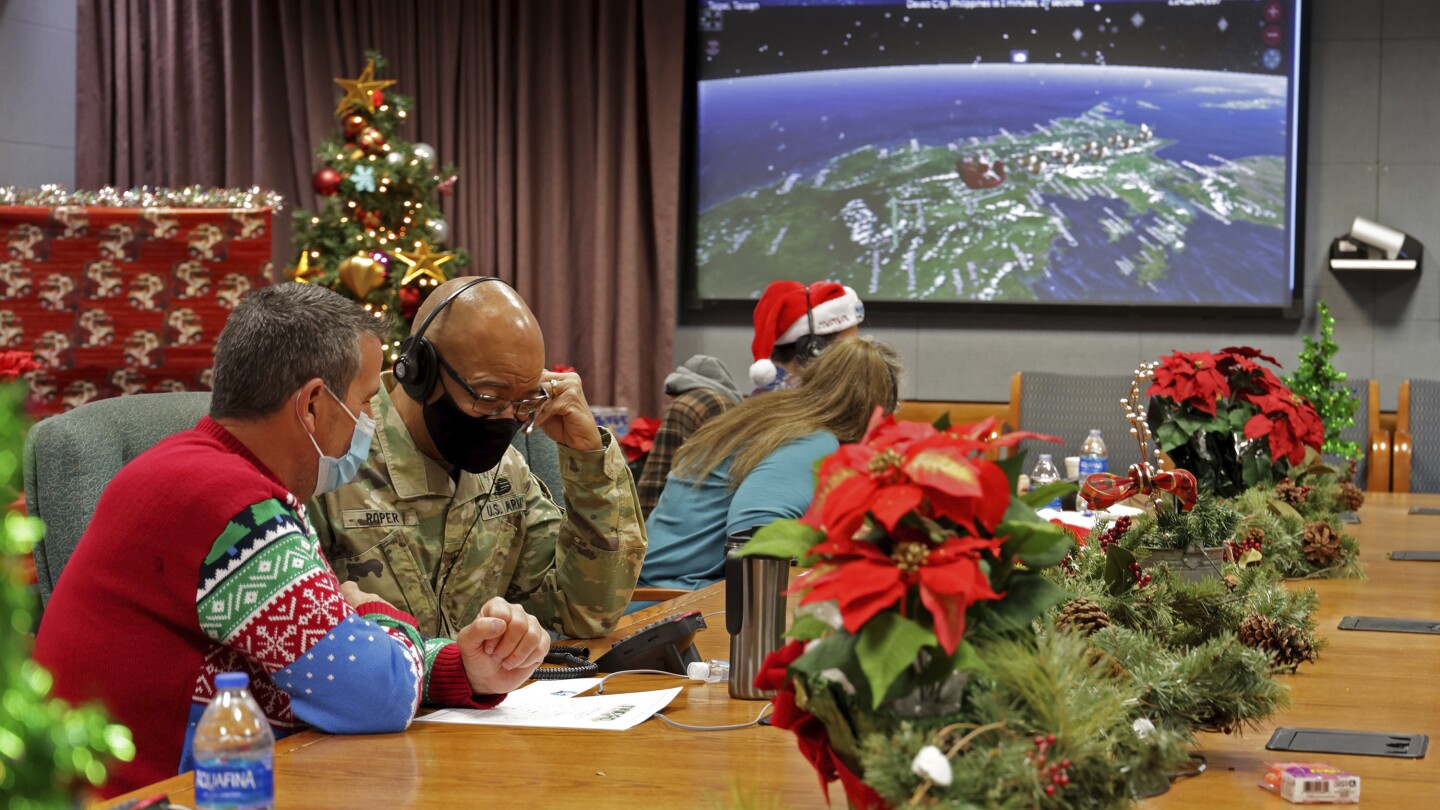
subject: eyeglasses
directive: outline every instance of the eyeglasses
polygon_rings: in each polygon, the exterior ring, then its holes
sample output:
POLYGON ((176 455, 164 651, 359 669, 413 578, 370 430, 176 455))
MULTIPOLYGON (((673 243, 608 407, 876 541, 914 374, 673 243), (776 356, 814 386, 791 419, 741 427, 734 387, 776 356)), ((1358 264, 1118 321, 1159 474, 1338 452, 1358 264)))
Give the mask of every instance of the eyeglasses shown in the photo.
POLYGON ((512 400, 478 393, 446 362, 437 353, 436 358, 440 365, 454 381, 460 385, 473 400, 471 411, 478 416, 487 417, 498 415, 511 408, 515 416, 523 420, 533 416, 550 397, 541 389, 539 395, 530 399, 512 400))

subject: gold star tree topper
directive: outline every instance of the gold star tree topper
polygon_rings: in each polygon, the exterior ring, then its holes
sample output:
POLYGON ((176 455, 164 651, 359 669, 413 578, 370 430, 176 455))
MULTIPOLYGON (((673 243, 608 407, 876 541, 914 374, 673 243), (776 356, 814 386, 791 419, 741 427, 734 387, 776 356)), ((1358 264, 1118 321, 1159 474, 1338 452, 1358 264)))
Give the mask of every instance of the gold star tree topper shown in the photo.
POLYGON ((396 83, 396 80, 375 80, 374 75, 374 60, 368 61, 365 68, 359 77, 353 80, 340 78, 333 79, 346 93, 337 106, 335 114, 340 115, 352 106, 363 107, 367 113, 373 114, 375 110, 373 91, 382 90, 396 83))
POLYGON ((440 266, 454 258, 455 254, 448 252, 435 253, 431 251, 431 245, 422 241, 417 241, 415 251, 396 250, 393 255, 409 267, 402 279, 401 286, 406 285, 417 278, 428 275, 436 285, 448 280, 440 266))

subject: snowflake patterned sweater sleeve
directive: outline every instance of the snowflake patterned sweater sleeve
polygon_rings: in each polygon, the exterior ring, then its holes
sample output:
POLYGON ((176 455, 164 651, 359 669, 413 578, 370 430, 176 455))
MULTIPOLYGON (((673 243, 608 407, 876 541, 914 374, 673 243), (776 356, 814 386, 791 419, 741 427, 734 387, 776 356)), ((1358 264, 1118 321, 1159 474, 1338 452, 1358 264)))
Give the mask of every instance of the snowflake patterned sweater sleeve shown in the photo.
POLYGON ((320 553, 318 541, 302 516, 274 498, 244 509, 231 520, 205 559, 196 596, 200 626, 206 635, 269 674, 277 687, 287 693, 295 719, 332 733, 379 733, 405 730, 422 702, 434 705, 488 707, 499 703, 500 696, 472 696, 456 644, 446 639, 423 639, 412 617, 380 602, 363 606, 359 614, 341 596, 338 581, 320 553))

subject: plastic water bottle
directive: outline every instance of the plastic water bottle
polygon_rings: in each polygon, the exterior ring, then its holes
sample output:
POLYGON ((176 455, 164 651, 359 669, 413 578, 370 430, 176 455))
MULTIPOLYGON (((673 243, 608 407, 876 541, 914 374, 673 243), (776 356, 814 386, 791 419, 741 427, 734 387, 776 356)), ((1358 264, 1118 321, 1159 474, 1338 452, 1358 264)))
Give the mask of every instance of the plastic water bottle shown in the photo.
POLYGON ((197 810, 270 810, 274 807, 273 764, 274 737, 267 718, 247 689, 249 680, 247 673, 220 673, 215 680, 217 694, 201 717, 193 738, 192 752, 195 763, 195 795, 197 810))
MULTIPOLYGON (((1061 480, 1059 472, 1055 465, 1051 454, 1040 454, 1030 474, 1031 486, 1032 491, 1061 480)), ((1059 498, 1057 496, 1054 500, 1040 508, 1049 508, 1058 510, 1062 508, 1059 498)))
MULTIPOLYGON (((1084 483, 1090 475, 1097 473, 1108 472, 1108 453, 1100 430, 1092 428, 1082 445, 1079 467, 1080 485, 1084 483)), ((1086 502, 1083 512, 1088 515, 1093 514, 1086 502)))
POLYGON ((711 659, 713 660, 692 662, 687 665, 687 675, 690 679, 710 683, 728 682, 730 673, 730 663, 726 661, 711 659))

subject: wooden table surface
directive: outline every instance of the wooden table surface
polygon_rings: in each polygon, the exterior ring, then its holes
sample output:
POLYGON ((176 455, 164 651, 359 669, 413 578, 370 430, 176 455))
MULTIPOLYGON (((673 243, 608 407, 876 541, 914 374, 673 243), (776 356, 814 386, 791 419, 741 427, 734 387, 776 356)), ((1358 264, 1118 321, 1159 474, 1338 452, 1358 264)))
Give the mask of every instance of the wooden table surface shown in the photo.
MULTIPOLYGON (((585 807, 731 807, 739 801, 754 807, 825 807, 814 772, 797 752, 792 734, 768 727, 719 732, 683 732, 652 719, 628 732, 546 730, 417 723, 401 735, 343 736, 306 732, 277 742, 275 770, 278 808, 371 807, 402 808, 551 807, 573 802, 585 807)), ((1370 615, 1440 620, 1440 563, 1390 562, 1385 552, 1398 549, 1440 550, 1440 517, 1406 515, 1409 505, 1440 506, 1440 497, 1387 494, 1369 494, 1360 525, 1349 528, 1360 540, 1369 579, 1304 583, 1320 592, 1319 625, 1329 644, 1318 661, 1281 680, 1292 689, 1293 706, 1260 729, 1238 736, 1203 734, 1199 743, 1210 764, 1206 774, 1176 783, 1168 794, 1145 802, 1147 809, 1289 806, 1255 788, 1265 761, 1284 759, 1325 761, 1362 776, 1363 804, 1373 808, 1432 808, 1440 803, 1440 752, 1419 760, 1266 752, 1263 747, 1275 725, 1306 726, 1440 735, 1440 637, 1336 630, 1343 615, 1370 615)), ((729 700, 725 684, 689 684, 664 712, 682 723, 716 725, 748 721, 760 711, 762 702, 729 700)), ((627 617, 626 625, 685 610, 722 611, 724 586, 715 586, 627 617)), ((696 641, 704 658, 729 658, 723 616, 714 616, 696 641)), ((174 801, 193 807, 192 776, 188 772, 122 798, 168 793, 174 801)), ((607 683, 607 693, 663 688, 692 682, 656 676, 618 676, 607 683)), ((596 657, 609 645, 597 642, 590 645, 596 657)), ((837 784, 831 787, 840 807, 844 797, 837 784)))

